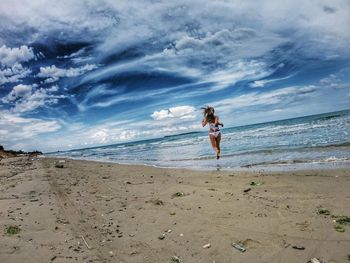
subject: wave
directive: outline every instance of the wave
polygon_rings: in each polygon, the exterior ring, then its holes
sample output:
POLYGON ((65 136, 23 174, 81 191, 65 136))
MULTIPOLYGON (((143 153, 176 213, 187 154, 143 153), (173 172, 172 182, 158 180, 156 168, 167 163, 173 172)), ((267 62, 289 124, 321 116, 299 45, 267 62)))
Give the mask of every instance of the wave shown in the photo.
POLYGON ((303 164, 318 164, 337 163, 345 163, 350 162, 350 158, 346 157, 337 158, 335 157, 328 157, 330 158, 318 159, 306 159, 286 160, 270 161, 254 163, 250 164, 242 165, 239 167, 245 168, 249 168, 257 166, 261 166, 280 165, 284 165, 303 164))
MULTIPOLYGON (((350 142, 345 142, 345 143, 322 145, 303 147, 299 147, 291 148, 293 147, 280 148, 276 148, 274 147, 256 150, 236 151, 238 152, 227 154, 223 154, 222 153, 221 158, 225 158, 242 156, 247 155, 264 155, 284 153, 299 152, 305 152, 318 150, 322 149, 337 148, 344 150, 343 148, 346 148, 350 153, 350 142)), ((211 155, 207 155, 198 157, 191 158, 169 159, 169 161, 196 161, 205 160, 216 159, 216 157, 211 155)))
POLYGON ((319 120, 324 121, 336 118, 342 117, 345 115, 341 114, 334 114, 336 115, 331 115, 318 118, 315 120, 319 120))

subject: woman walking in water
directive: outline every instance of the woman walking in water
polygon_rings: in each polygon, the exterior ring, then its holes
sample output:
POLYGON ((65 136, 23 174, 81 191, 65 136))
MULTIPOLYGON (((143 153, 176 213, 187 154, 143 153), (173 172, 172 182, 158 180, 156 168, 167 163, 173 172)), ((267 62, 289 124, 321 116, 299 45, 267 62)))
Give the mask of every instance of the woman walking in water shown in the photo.
POLYGON ((221 158, 220 157, 220 148, 221 134, 219 126, 223 126, 223 124, 219 122, 219 117, 214 115, 214 108, 209 106, 208 106, 204 108, 203 109, 203 114, 202 127, 206 126, 206 124, 209 124, 209 136, 212 147, 216 154, 217 159, 221 158))

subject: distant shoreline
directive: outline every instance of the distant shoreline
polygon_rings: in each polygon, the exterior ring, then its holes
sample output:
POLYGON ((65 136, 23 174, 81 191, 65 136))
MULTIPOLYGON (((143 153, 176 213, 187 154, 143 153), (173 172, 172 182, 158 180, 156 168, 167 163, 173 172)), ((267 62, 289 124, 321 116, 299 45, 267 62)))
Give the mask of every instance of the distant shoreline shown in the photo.
POLYGON ((3 146, 1 144, 0 146, 0 160, 4 158, 18 157, 25 156, 33 157, 35 156, 42 155, 43 153, 39 151, 23 152, 25 151, 19 150, 21 151, 9 150, 5 150, 3 146))

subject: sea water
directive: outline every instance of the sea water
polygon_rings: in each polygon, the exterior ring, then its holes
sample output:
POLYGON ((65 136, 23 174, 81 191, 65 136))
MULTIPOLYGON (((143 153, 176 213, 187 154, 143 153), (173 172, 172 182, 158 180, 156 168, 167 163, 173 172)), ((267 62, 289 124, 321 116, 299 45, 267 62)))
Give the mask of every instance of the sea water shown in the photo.
POLYGON ((169 136, 161 138, 106 146, 52 153, 47 155, 51 156, 68 157, 70 158, 112 162, 126 164, 143 164, 161 167, 177 167, 195 169, 239 170, 254 169, 266 169, 277 170, 300 169, 330 168, 334 167, 341 168, 350 168, 350 110, 336 112, 258 124, 222 129, 221 158, 217 160, 209 142, 208 131, 169 136))

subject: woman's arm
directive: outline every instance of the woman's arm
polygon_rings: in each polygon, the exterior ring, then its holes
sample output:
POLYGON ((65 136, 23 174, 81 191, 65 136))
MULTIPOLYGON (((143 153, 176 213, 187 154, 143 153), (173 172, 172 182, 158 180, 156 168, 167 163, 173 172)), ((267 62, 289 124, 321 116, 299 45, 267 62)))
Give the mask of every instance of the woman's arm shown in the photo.
POLYGON ((219 118, 217 115, 215 118, 215 122, 214 123, 215 125, 219 125, 223 127, 223 124, 219 122, 219 118))
POLYGON ((206 119, 202 119, 202 127, 204 127, 207 123, 206 119))
POLYGON ((220 124, 219 119, 219 117, 217 116, 215 116, 214 124, 217 125, 219 125, 220 124))

